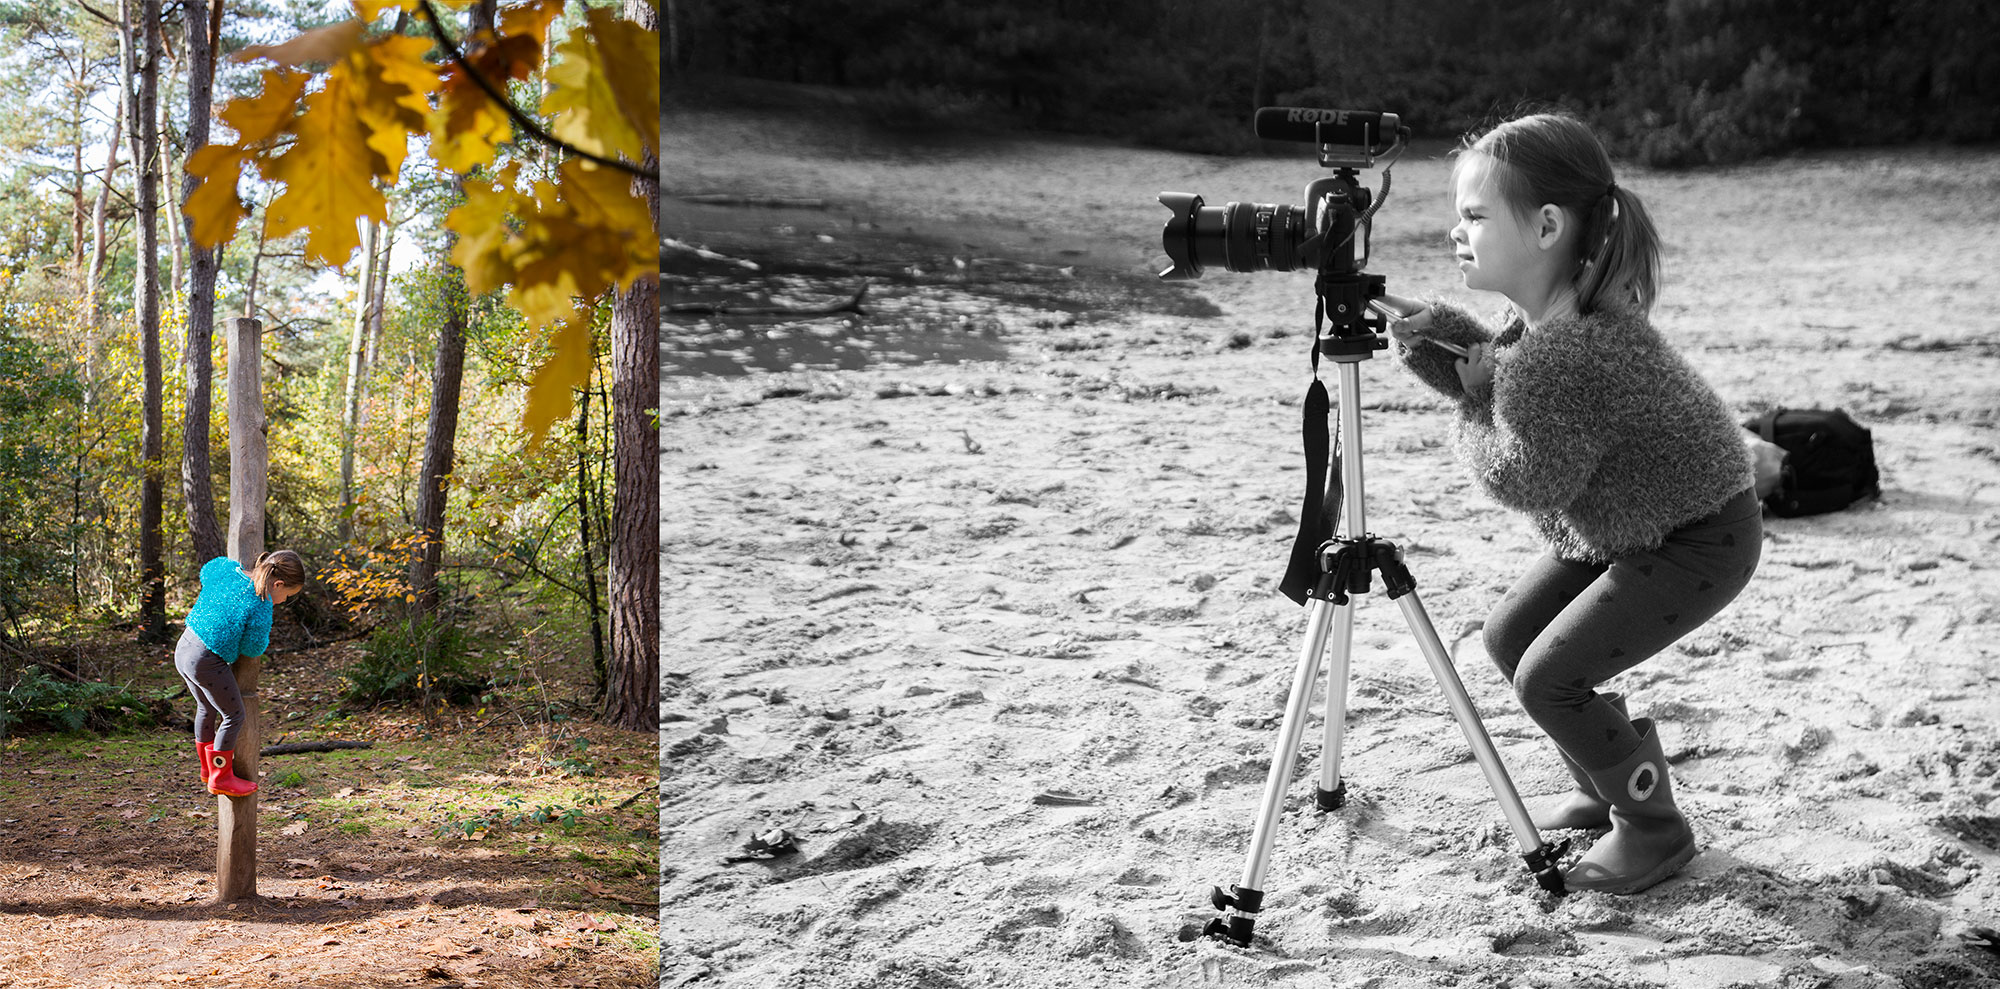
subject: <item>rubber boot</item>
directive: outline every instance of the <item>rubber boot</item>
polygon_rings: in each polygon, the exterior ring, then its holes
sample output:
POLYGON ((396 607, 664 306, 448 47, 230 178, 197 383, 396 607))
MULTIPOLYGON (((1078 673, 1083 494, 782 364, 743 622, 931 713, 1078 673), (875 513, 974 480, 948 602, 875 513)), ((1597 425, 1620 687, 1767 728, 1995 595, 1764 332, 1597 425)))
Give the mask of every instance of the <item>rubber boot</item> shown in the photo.
POLYGON ((1611 831, 1591 847, 1563 877, 1570 890, 1595 890, 1625 895, 1642 891, 1670 877, 1694 857, 1697 850, 1693 831, 1674 803, 1664 752, 1651 719, 1641 718, 1632 723, 1641 735, 1641 747, 1616 766, 1588 773, 1598 791, 1610 800, 1611 831))
POLYGON ((208 788, 211 793, 234 797, 245 796, 257 790, 257 783, 236 776, 233 768, 234 750, 221 750, 210 747, 207 754, 208 788))
MULTIPOLYGON (((1557 754, 1575 782, 1575 788, 1568 793, 1538 798, 1530 802, 1528 808, 1534 826, 1539 830, 1600 828, 1610 825, 1610 803, 1600 796, 1588 774, 1558 746, 1557 754)), ((1608 691, 1600 695, 1616 709, 1621 716, 1629 717, 1625 698, 1620 692, 1608 691)))
POLYGON ((208 756, 211 746, 208 742, 196 741, 199 774, 202 782, 206 787, 210 777, 208 766, 208 756))

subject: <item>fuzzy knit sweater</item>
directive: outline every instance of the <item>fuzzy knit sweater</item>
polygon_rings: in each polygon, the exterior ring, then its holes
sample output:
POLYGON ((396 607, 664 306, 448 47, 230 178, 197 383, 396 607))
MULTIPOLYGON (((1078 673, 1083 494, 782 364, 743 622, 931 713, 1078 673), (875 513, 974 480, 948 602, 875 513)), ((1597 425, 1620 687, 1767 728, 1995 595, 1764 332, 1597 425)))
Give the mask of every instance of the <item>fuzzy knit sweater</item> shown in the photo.
POLYGON ((256 656, 264 654, 268 647, 273 615, 272 600, 257 595, 251 578, 229 557, 217 557, 204 564, 200 572, 201 589, 186 619, 186 626, 194 631, 208 649, 233 665, 239 656, 256 656))
POLYGON ((1428 344, 1395 347, 1398 357, 1420 380, 1459 402, 1455 453, 1495 501, 1528 514, 1558 557, 1602 564, 1627 553, 1658 548, 1672 530, 1715 513, 1732 496, 1754 485, 1751 464, 1742 429, 1718 395, 1639 313, 1610 311, 1558 318, 1529 331, 1518 318, 1496 336, 1465 310, 1433 301, 1429 338, 1460 344, 1493 342, 1495 374, 1486 394, 1466 395, 1457 374, 1454 354, 1428 344))

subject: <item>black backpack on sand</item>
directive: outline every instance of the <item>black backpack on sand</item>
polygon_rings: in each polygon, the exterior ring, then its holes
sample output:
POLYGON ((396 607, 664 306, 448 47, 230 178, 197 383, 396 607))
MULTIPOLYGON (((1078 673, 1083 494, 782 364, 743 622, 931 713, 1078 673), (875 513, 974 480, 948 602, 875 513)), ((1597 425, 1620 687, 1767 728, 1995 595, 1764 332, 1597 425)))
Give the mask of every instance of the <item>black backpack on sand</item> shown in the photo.
POLYGON ((1778 408, 1744 422, 1745 428, 1786 451, 1777 486, 1765 497, 1765 503, 1777 516, 1793 517, 1838 511, 1864 498, 1879 497, 1880 491, 1871 433, 1841 410, 1778 408))

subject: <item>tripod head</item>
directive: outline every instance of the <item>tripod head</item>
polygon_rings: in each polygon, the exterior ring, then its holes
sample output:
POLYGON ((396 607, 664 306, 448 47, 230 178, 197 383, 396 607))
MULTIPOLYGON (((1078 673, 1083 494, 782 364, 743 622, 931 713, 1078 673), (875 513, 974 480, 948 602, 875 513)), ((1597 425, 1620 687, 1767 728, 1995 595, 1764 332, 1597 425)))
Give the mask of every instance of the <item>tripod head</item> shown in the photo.
MULTIPOLYGON (((1387 348, 1384 317, 1367 303, 1386 294, 1382 275, 1363 273, 1369 250, 1374 208, 1380 205, 1366 188, 1359 185, 1353 168, 1339 167, 1332 177, 1320 179, 1308 186, 1308 201, 1322 204, 1317 215, 1324 221, 1319 236, 1327 246, 1319 251, 1320 263, 1314 289, 1318 300, 1315 317, 1317 353, 1338 362, 1357 362, 1371 358, 1374 351, 1387 348), (1362 252, 1356 256, 1357 238, 1362 252)), ((1389 174, 1385 171, 1382 200, 1386 200, 1389 174)))

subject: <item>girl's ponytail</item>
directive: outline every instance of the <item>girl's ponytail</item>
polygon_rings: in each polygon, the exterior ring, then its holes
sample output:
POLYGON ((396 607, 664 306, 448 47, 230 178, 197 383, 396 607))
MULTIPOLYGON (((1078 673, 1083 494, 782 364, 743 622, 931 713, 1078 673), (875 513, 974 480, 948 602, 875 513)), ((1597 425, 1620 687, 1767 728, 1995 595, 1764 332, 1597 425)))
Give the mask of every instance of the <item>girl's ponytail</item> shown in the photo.
POLYGON ((1660 274, 1660 250, 1657 232, 1639 196, 1612 183, 1588 214, 1580 246, 1580 268, 1576 280, 1579 312, 1588 313, 1607 307, 1635 307, 1641 314, 1649 311, 1657 296, 1660 274))

